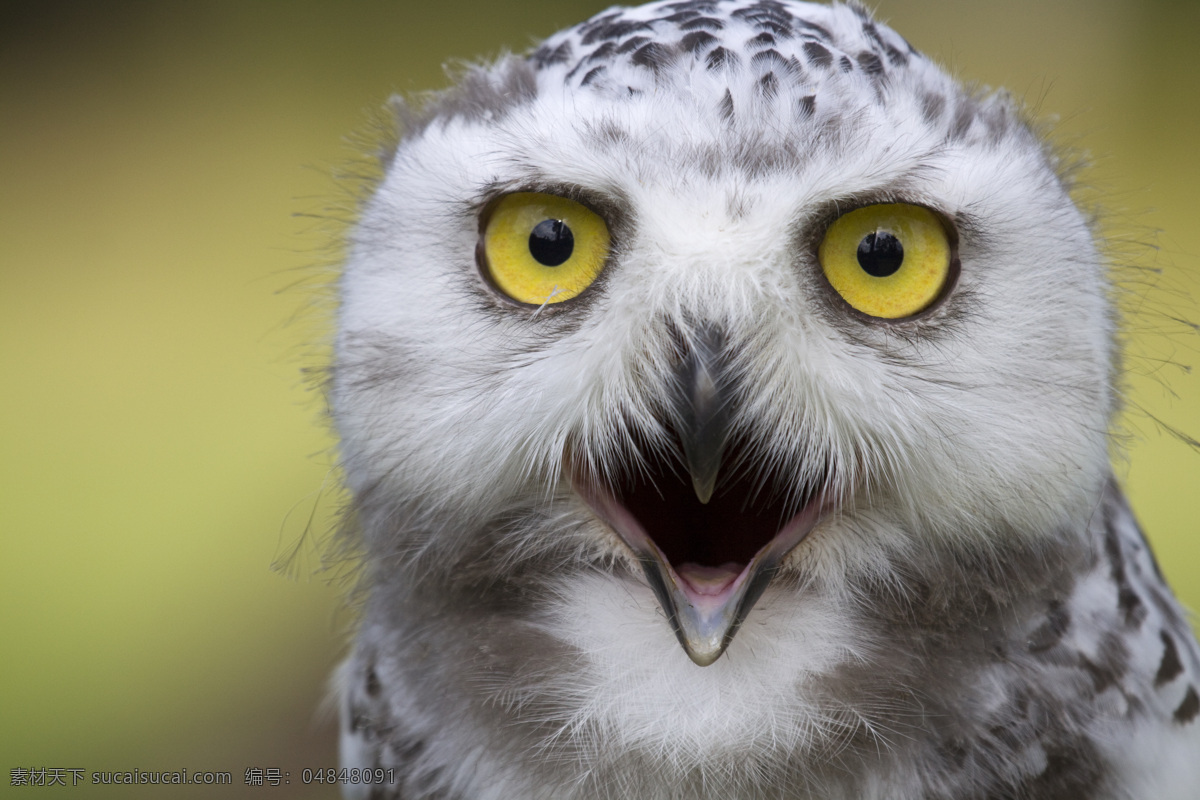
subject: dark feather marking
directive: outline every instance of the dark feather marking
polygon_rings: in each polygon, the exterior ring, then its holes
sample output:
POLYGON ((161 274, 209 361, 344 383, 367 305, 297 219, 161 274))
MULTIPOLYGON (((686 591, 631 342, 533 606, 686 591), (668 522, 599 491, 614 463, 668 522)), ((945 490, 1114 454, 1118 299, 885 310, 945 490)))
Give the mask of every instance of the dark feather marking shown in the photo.
POLYGON ((858 54, 856 58, 858 63, 868 75, 873 77, 882 75, 885 71, 881 60, 875 53, 864 51, 858 54))
POLYGON ((596 123, 585 126, 590 139, 604 150, 615 146, 622 146, 627 144, 630 138, 628 132, 612 119, 603 119, 596 123))
POLYGON ((803 49, 806 56, 810 62, 820 67, 827 68, 832 66, 833 56, 829 49, 817 42, 810 41, 803 44, 803 49))
POLYGON ((626 54, 640 47, 647 42, 651 41, 649 37, 637 35, 630 38, 622 42, 617 48, 616 52, 619 54, 626 54))
POLYGON ((909 59, 909 55, 889 44, 884 44, 885 52, 890 63, 894 66, 907 66, 909 59))
POLYGON ((1183 618, 1174 602, 1170 592, 1165 583, 1155 584, 1143 584, 1143 588, 1147 590, 1152 603, 1163 616, 1176 635, 1185 638, 1190 637, 1190 626, 1187 620, 1183 618))
POLYGON ((1126 625, 1136 627, 1141 625, 1148 613, 1141 598, 1130 583, 1125 567, 1125 563, 1115 522, 1115 516, 1110 514, 1106 519, 1104 544, 1105 552, 1110 562, 1110 574, 1118 590, 1118 607, 1123 614, 1126 625))
POLYGON ((1174 720, 1180 724, 1187 724, 1193 721, 1200 712, 1200 699, 1195 688, 1189 685, 1188 690, 1183 700, 1174 713, 1174 720))
POLYGON ((611 17, 602 19, 599 23, 593 27, 583 26, 580 30, 585 32, 581 39, 581 44, 588 45, 599 41, 625 38, 631 34, 643 31, 652 31, 652 27, 649 23, 633 20, 626 20, 614 19, 621 15, 617 14, 611 17))
POLYGON ((565 82, 569 84, 572 79, 585 67, 586 63, 585 59, 581 59, 565 74, 565 82))
POLYGON ((1027 645, 1030 652, 1036 653, 1045 651, 1058 644, 1070 625, 1071 620, 1069 611, 1061 601, 1053 599, 1048 609, 1046 619, 1029 637, 1027 645))
POLYGON ((829 30, 818 24, 803 19, 793 18, 793 25, 801 28, 816 35, 821 39, 827 43, 832 43, 833 37, 829 30))
POLYGON ((908 56, 885 40, 879 32, 877 26, 872 22, 868 21, 863 23, 863 32, 875 45, 876 52, 882 52, 894 66, 905 66, 908 62, 908 56))
POLYGON ((730 13, 732 17, 743 19, 759 30, 768 31, 777 35, 790 38, 793 34, 792 29, 792 24, 795 18, 783 6, 766 2, 760 2, 752 5, 736 9, 730 13))
POLYGON ((759 52, 750 58, 750 63, 751 67, 760 69, 775 66, 784 67, 788 61, 777 51, 773 49, 767 49, 759 52))
POLYGON ((571 57, 573 50, 571 42, 568 40, 551 49, 544 45, 535 50, 529 57, 539 69, 557 64, 566 63, 571 57))
POLYGON ((946 104, 946 100, 944 96, 932 93, 925 93, 922 98, 921 103, 922 115, 925 122, 932 125, 941 119, 946 104))
POLYGON ((975 102, 967 98, 961 98, 955 110, 954 117, 947 137, 952 141, 957 141, 965 139, 975 118, 976 106, 975 102))
POLYGON ((1046 769, 1025 787, 1023 792, 1015 794, 1005 793, 988 796, 988 800, 1059 800, 1067 798, 1083 798, 1096 797, 1104 781, 1100 757, 1091 743, 1076 739, 1046 749, 1046 769))
POLYGON ((700 55, 704 51, 712 44, 719 41, 717 37, 705 31, 695 31, 684 36, 680 43, 684 49, 696 55, 700 55))
POLYGON ((857 0, 852 0, 847 5, 854 14, 862 21, 870 21, 871 17, 870 13, 866 7, 860 2, 857 0))
POLYGON ((723 120, 730 123, 734 117, 734 102, 730 90, 727 89, 720 103, 720 115, 723 120))
POLYGON ((740 58, 734 53, 723 47, 717 47, 709 53, 706 59, 706 66, 709 70, 713 70, 724 67, 735 68, 740 62, 740 58))
POLYGON ((771 47, 776 44, 776 39, 772 34, 764 32, 757 35, 748 40, 745 45, 752 48, 771 47))
POLYGON ((757 89, 761 96, 767 99, 775 97, 778 91, 778 80, 773 72, 766 72, 760 79, 757 85, 757 89))
POLYGON ((815 112, 815 95, 808 95, 800 98, 797 102, 797 112, 799 117, 804 118, 811 118, 815 112))
POLYGON ((668 65, 673 57, 672 51, 665 45, 655 42, 651 42, 636 50, 631 59, 633 64, 657 71, 668 65))
POLYGON ((598 60, 609 59, 617 49, 617 44, 612 41, 606 41, 594 50, 584 59, 584 63, 591 63, 598 60))
POLYGON ((843 55, 839 60, 839 66, 842 72, 848 73, 852 71, 855 66, 848 56, 843 55))
POLYGON ((724 29, 725 25, 724 20, 708 17, 698 17, 687 22, 679 26, 681 30, 689 30, 687 31, 702 29, 716 32, 724 29))
POLYGON ((1163 629, 1160 633, 1164 648, 1164 652, 1154 680, 1156 687, 1160 687, 1170 682, 1183 672, 1184 668, 1181 662, 1173 637, 1163 629))
POLYGON ((1103 637, 1094 660, 1082 654, 1078 654, 1078 666, 1092 678, 1094 692, 1099 695, 1109 688, 1118 685, 1120 680, 1127 672, 1129 649, 1120 636, 1108 631, 1103 637))
POLYGON ((790 24, 770 19, 762 19, 754 23, 754 26, 760 30, 768 31, 778 36, 786 38, 792 38, 793 34, 790 24))
POLYGON ((769 48, 758 53, 750 59, 750 67, 758 72, 763 73, 770 71, 781 73, 797 80, 801 79, 802 69, 797 61, 786 59, 777 51, 769 48))
POLYGON ((718 13, 718 3, 713 0, 688 0, 685 2, 670 3, 665 7, 673 11, 684 11, 693 10, 705 14, 718 13))
POLYGON ((589 44, 592 42, 586 41, 586 36, 591 32, 597 29, 608 25, 623 16, 620 11, 614 11, 612 12, 599 15, 588 20, 578 26, 578 30, 582 37, 584 37, 583 44, 589 44))
POLYGON ((983 109, 982 120, 988 135, 988 139, 993 145, 998 144, 1003 140, 1011 125, 1011 118, 1005 105, 1001 103, 992 103, 983 109))
POLYGON ((693 8, 689 8, 677 12, 669 16, 659 18, 655 21, 670 23, 678 25, 701 15, 701 12, 693 8))
POLYGON ((601 65, 592 69, 584 75, 580 82, 580 86, 588 86, 606 70, 606 66, 601 65))
MULTIPOLYGON (((1159 584, 1166 585, 1167 582, 1159 564, 1156 556, 1152 548, 1147 547, 1149 559, 1155 575, 1159 584)), ((1135 525, 1139 536, 1144 536, 1140 528, 1135 525)))
POLYGON ((1118 606, 1124 615, 1126 625, 1135 628, 1140 626, 1147 616, 1148 612, 1141 598, 1131 586, 1124 586, 1119 589, 1118 600, 1118 606))

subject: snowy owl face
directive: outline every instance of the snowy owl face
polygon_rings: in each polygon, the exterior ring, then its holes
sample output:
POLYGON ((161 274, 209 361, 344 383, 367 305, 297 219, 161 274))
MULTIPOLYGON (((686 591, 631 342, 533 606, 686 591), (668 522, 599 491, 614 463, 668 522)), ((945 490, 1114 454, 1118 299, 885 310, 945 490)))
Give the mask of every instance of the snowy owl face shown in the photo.
POLYGON ((1107 474, 1112 324, 1104 270, 1085 219, 1071 202, 1051 154, 1003 96, 969 95, 897 35, 855 7, 789 3, 670 2, 608 12, 552 37, 533 54, 479 70, 419 113, 407 113, 401 140, 356 229, 342 284, 333 402, 347 475, 377 567, 460 581, 527 572, 551 580, 578 565, 650 587, 675 636, 695 663, 710 664, 724 652, 762 595, 802 581, 845 586, 848 575, 886 574, 914 547, 1052 535, 1082 515, 1107 474))

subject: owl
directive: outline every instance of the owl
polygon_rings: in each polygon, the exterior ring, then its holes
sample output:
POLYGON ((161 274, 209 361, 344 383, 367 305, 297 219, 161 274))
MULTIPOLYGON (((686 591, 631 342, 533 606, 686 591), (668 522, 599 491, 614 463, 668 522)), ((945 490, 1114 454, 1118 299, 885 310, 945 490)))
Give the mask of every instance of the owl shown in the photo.
POLYGON ((1118 403, 1117 321, 1105 254, 1071 194, 1063 163, 1005 94, 968 91, 859 5, 762 0, 687 0, 608 10, 519 55, 469 70, 455 87, 397 112, 400 135, 352 231, 342 278, 330 401, 362 564, 360 630, 338 678, 347 797, 459 800, 623 798, 761 800, 1182 800, 1200 797, 1200 649, 1112 475, 1109 434, 1118 403))

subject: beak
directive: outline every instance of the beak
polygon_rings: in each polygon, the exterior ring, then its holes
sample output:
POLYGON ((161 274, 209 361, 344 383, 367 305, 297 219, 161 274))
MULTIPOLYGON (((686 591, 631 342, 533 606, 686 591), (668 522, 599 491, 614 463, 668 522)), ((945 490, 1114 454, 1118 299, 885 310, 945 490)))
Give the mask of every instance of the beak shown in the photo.
MULTIPOLYGON (((775 576, 784 557, 815 527, 826 511, 823 495, 819 491, 745 564, 727 564, 716 568, 690 563, 673 565, 653 538, 608 486, 581 473, 573 463, 568 470, 577 493, 630 547, 683 649, 696 665, 707 666, 715 662, 728 647, 738 629, 775 576)), ((707 505, 713 496, 728 441, 738 387, 730 366, 724 333, 714 325, 695 328, 675 371, 668 415, 681 442, 693 490, 700 503, 707 505)), ((736 538, 743 532, 734 527, 719 534, 736 538)))

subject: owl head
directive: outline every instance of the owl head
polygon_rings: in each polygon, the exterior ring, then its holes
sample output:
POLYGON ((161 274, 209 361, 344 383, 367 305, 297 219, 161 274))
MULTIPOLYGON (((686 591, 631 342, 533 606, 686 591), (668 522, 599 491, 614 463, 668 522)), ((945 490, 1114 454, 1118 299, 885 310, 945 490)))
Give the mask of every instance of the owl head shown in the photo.
POLYGON ((1074 529, 1108 472, 1113 323, 1104 266, 1085 217, 1073 204, 1055 158, 1005 95, 970 93, 858 6, 713 0, 613 9, 552 37, 533 53, 477 68, 419 109, 400 108, 401 135, 353 233, 343 276, 331 397, 344 467, 369 558, 368 580, 434 587, 551 586, 562 577, 588 570, 652 589, 670 631, 696 664, 709 665, 724 653, 762 595, 805 584, 835 595, 864 576, 885 581, 932 547, 982 553, 1074 529))

